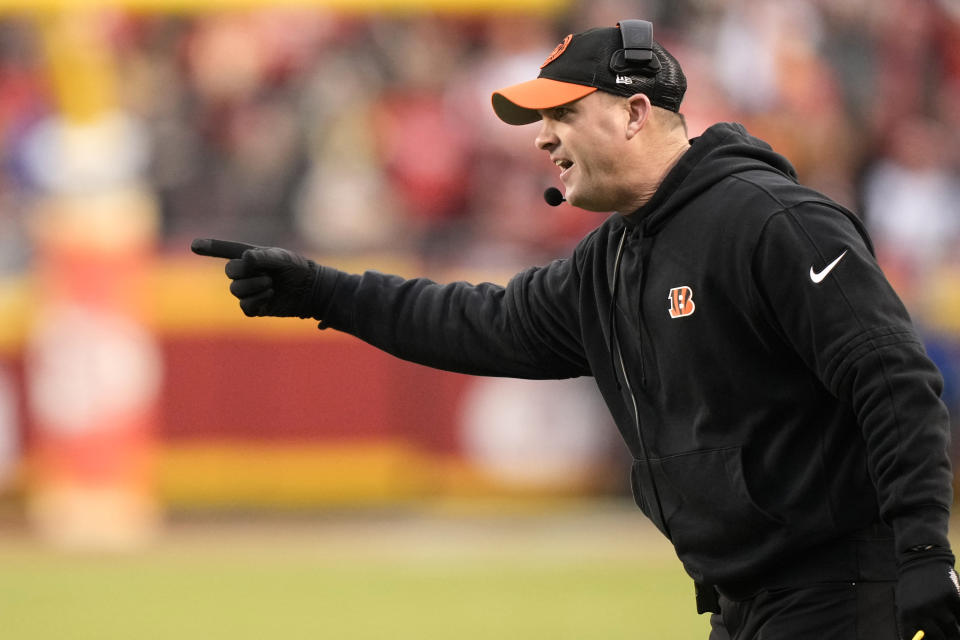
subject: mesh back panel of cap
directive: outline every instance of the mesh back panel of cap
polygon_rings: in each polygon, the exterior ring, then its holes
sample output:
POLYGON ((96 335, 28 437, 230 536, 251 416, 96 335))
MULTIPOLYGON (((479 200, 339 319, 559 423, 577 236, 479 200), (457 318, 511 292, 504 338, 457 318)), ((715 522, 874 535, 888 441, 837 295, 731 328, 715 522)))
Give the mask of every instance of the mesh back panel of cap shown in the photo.
POLYGON ((652 101, 661 103, 664 107, 674 110, 678 110, 687 86, 686 78, 677 60, 658 43, 654 42, 653 49, 661 64, 661 69, 655 78, 656 86, 653 95, 649 94, 652 101))

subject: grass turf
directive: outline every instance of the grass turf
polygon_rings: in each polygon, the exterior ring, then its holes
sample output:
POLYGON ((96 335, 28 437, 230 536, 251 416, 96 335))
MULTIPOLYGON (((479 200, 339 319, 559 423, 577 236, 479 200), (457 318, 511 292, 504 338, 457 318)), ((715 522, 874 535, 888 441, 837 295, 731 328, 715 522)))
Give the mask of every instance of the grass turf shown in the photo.
POLYGON ((297 639, 301 638, 372 639, 580 639, 707 638, 707 618, 695 615, 692 584, 668 549, 635 512, 628 524, 603 517, 499 519, 493 523, 478 520, 378 521, 347 524, 326 522, 246 525, 226 524, 183 526, 146 551, 134 554, 97 556, 53 553, 29 542, 0 543, 0 603, 4 638, 91 640, 130 639, 297 639))

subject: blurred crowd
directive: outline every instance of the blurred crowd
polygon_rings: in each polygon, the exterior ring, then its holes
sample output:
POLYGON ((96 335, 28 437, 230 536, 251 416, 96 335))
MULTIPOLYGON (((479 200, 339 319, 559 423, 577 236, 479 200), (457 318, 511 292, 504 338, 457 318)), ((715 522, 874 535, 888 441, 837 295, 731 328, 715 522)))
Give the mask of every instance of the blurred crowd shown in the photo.
MULTIPOLYGON (((103 26, 117 55, 121 107, 142 126, 150 152, 145 178, 160 207, 163 251, 182 254, 193 236, 215 236, 283 246, 319 255, 397 252, 431 267, 512 269, 563 255, 604 217, 563 206, 551 210, 542 199, 543 188, 556 184, 556 168, 532 145, 537 125, 514 129, 497 121, 490 108, 491 90, 533 77, 547 53, 568 33, 634 16, 653 20, 656 36, 681 62, 690 81, 684 111, 692 138, 716 121, 739 121, 793 162, 802 179, 862 215, 872 233, 881 262, 923 329, 931 351, 948 378, 947 399, 956 408, 960 401, 960 4, 953 0, 582 0, 555 14, 344 14, 322 9, 282 9, 189 15, 103 14, 103 26)), ((41 43, 32 22, 11 17, 0 21, 0 272, 25 271, 30 265, 29 214, 38 186, 24 167, 23 150, 33 127, 54 109, 41 43)))

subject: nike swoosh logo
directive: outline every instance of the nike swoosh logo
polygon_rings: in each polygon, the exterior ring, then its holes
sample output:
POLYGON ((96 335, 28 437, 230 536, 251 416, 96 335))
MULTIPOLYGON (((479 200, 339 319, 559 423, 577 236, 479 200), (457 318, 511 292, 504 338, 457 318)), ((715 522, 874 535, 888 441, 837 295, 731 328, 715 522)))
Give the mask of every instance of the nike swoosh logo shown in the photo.
POLYGON ((818 284, 822 281, 844 257, 847 253, 847 249, 821 271, 817 273, 811 265, 809 276, 813 283, 818 284))

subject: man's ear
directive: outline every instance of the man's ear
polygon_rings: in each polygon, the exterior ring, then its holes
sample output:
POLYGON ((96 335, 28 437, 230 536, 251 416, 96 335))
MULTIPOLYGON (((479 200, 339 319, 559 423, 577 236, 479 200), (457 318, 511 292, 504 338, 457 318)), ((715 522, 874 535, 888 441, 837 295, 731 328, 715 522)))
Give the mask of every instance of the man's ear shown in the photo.
POLYGON ((645 125, 649 119, 652 108, 648 96, 638 93, 627 98, 627 102, 628 118, 626 128, 626 134, 628 139, 634 137, 645 125))

